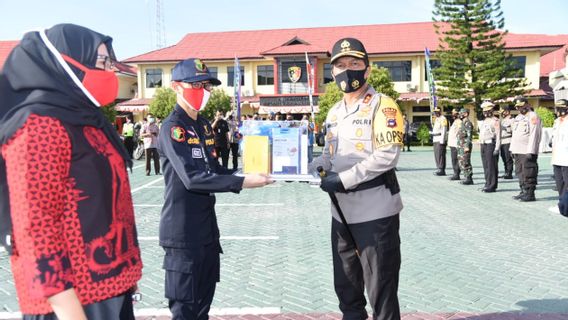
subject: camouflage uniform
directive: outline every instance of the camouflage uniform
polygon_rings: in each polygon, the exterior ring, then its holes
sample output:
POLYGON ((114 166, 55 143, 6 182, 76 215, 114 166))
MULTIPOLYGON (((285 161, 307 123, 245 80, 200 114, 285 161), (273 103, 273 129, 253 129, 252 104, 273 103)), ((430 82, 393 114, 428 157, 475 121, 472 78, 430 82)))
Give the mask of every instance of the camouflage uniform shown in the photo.
POLYGON ((472 181, 471 151, 472 147, 472 138, 473 126, 470 120, 467 117, 463 119, 457 135, 458 137, 458 160, 460 168, 464 175, 466 179, 465 181, 472 181))

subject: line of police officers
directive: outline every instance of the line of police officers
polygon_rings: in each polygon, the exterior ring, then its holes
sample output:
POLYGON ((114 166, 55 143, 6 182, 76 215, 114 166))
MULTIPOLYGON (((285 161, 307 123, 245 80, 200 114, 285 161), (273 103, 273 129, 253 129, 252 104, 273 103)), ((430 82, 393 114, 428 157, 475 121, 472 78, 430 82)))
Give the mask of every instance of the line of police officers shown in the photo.
MULTIPOLYGON (((504 162, 505 174, 500 178, 513 179, 512 173, 514 160, 517 177, 519 177, 520 193, 512 198, 525 202, 530 201, 535 201, 535 191, 537 182, 538 168, 537 162, 542 129, 542 124, 540 119, 529 104, 526 98, 518 95, 514 100, 514 104, 519 113, 515 118, 511 117, 510 107, 505 106, 498 112, 494 103, 490 101, 483 102, 481 106, 484 119, 478 123, 480 149, 485 181, 484 187, 480 189, 482 192, 491 193, 496 191, 498 186, 498 159, 500 154, 504 162)), ((465 185, 473 185, 471 161, 473 126, 469 118, 469 111, 463 107, 461 110, 453 109, 452 114, 454 121, 449 129, 448 144, 450 146, 453 172, 449 180, 460 180, 460 174, 463 173, 465 179, 460 182, 465 185)), ((445 159, 445 150, 444 137, 446 120, 437 107, 433 112, 436 118, 433 130, 434 152, 437 168, 435 175, 445 175, 445 159)))

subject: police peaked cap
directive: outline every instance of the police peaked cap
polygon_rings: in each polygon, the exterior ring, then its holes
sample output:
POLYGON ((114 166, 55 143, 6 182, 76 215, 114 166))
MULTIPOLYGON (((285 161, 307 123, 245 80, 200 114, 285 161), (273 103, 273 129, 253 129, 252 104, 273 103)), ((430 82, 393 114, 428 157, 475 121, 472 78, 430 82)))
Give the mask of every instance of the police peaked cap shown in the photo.
POLYGON ((342 38, 335 43, 332 49, 331 60, 332 65, 337 59, 342 57, 347 56, 358 58, 364 60, 368 66, 368 56, 366 50, 364 46, 358 39, 352 38, 342 38))
POLYGON ((481 104, 482 111, 493 111, 495 106, 491 101, 486 101, 481 104))
POLYGON ((461 108, 460 111, 460 113, 468 113, 469 115, 469 110, 465 108, 461 108))
POLYGON ((568 108, 568 100, 566 99, 560 99, 555 102, 555 107, 558 108, 568 108))
POLYGON ((522 96, 518 96, 514 98, 515 107, 521 107, 528 103, 528 101, 526 97, 522 96))
POLYGON ((188 83, 197 82, 208 81, 214 85, 220 85, 221 81, 210 74, 208 69, 206 65, 199 59, 194 58, 190 58, 182 61, 175 65, 172 71, 172 81, 184 82, 188 83))

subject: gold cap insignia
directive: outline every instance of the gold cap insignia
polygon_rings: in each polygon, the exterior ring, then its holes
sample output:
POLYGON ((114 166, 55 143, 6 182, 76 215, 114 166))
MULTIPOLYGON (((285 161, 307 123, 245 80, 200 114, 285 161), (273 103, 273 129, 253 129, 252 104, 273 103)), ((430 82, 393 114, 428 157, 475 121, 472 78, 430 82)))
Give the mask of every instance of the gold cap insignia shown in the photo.
POLYGON ((342 51, 348 51, 352 48, 350 48, 350 43, 346 40, 344 40, 341 44, 342 51))

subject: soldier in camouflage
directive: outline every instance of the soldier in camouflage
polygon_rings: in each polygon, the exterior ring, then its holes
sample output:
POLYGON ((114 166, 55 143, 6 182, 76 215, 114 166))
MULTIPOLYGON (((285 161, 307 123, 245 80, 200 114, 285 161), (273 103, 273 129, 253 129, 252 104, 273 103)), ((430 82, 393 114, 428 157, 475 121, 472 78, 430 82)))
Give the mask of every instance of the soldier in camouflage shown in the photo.
POLYGON ((460 168, 464 175, 465 179, 461 184, 466 185, 473 185, 471 160, 472 140, 473 126, 469 118, 469 111, 465 108, 460 109, 459 117, 462 122, 459 130, 458 131, 458 160, 460 168))

